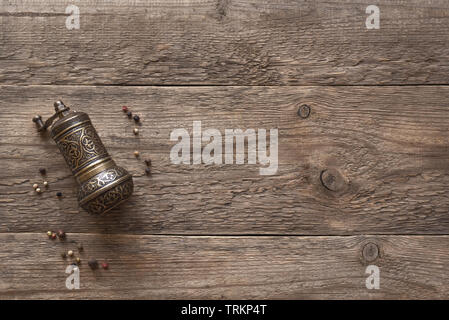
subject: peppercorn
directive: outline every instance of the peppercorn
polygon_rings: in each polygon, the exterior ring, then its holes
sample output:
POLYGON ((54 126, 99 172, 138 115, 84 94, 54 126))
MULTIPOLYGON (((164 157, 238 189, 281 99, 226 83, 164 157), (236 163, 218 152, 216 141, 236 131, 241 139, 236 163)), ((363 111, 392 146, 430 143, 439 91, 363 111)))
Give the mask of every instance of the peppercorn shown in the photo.
POLYGON ((64 251, 62 254, 61 252, 61 257, 64 259, 68 258, 67 257, 67 255, 64 251))
POLYGON ((56 195, 58 197, 62 197, 62 192, 57 192, 56 195))
POLYGON ((134 151, 134 155, 135 157, 139 157, 140 154, 139 151, 134 151))
POLYGON ((78 247, 77 246, 79 252, 82 252, 84 249, 82 244, 79 244, 78 247))
POLYGON ((150 159, 146 159, 148 160, 145 160, 145 163, 147 167, 150 167, 152 163, 150 159))
POLYGON ((81 260, 78 256, 76 259, 76 263, 79 264, 81 263, 81 260))
POLYGON ((122 111, 125 113, 127 113, 128 109, 128 107, 126 106, 122 106, 122 111))
POLYGON ((41 175, 45 175, 46 173, 46 169, 44 168, 40 168, 39 171, 41 175))
POLYGON ((138 128, 134 128, 133 131, 134 135, 138 135, 139 131, 139 129, 138 128))
POLYGON ((93 259, 89 260, 88 263, 89 267, 93 270, 98 268, 98 264, 97 260, 93 259))
POLYGON ((54 240, 54 238, 55 240, 57 236, 56 233, 52 233, 51 238, 52 239, 54 240))
POLYGON ((103 269, 105 269, 105 270, 109 268, 109 266, 107 262, 104 262, 101 264, 103 269))
POLYGON ((36 184, 33 184, 33 188, 36 190, 38 188, 38 184, 34 183, 36 184))
POLYGON ((71 257, 73 256, 73 251, 71 250, 70 249, 67 253, 68 256, 71 257))
POLYGON ((129 111, 127 113, 128 118, 131 118, 132 117, 132 113, 133 112, 129 111))
POLYGON ((45 187, 48 187, 48 182, 46 181, 44 181, 43 184, 45 187))
POLYGON ((151 170, 148 166, 145 170, 145 172, 148 176, 149 175, 151 174, 151 170))
POLYGON ((66 235, 64 231, 60 230, 59 230, 57 234, 58 238, 61 240, 65 239, 66 237, 66 235))
POLYGON ((47 231, 47 236, 50 237, 52 236, 52 231, 47 231))
POLYGON ((41 193, 41 189, 40 188, 36 188, 35 190, 37 193, 41 193))
POLYGON ((140 117, 137 115, 136 114, 133 118, 135 122, 139 122, 140 121, 140 117))

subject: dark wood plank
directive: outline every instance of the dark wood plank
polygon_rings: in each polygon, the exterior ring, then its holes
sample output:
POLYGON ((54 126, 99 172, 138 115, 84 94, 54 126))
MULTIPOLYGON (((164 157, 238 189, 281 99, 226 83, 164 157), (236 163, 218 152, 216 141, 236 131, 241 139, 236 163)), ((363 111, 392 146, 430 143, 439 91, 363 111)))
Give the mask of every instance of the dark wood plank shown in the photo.
POLYGON ((0 106, 0 156, 2 167, 0 174, 0 232, 44 232, 49 228, 62 228, 74 232, 95 232, 149 234, 304 234, 308 235, 391 234, 447 234, 449 226, 449 200, 447 189, 449 182, 449 156, 448 105, 449 86, 395 87, 285 87, 281 88, 221 87, 169 87, 2 86, 0 106), (90 216, 79 209, 76 200, 77 186, 56 146, 50 138, 38 135, 30 118, 37 113, 51 114, 53 100, 60 98, 75 109, 88 112, 103 141, 118 164, 124 166, 134 175, 135 193, 129 203, 103 217, 90 216), (183 126, 191 132, 193 120, 203 120, 203 128, 217 128, 223 133, 225 128, 279 128, 279 171, 273 176, 259 176, 259 165, 173 165, 168 158, 173 142, 169 141, 170 131, 183 126), (141 133, 137 137, 132 134, 133 125, 120 110, 124 103, 142 117, 141 133), (37 196, 31 186, 42 179, 37 170, 42 166, 48 167, 49 192, 37 196), (143 159, 149 156, 153 161, 153 174, 148 177, 144 174, 144 164, 133 157, 133 150, 140 150, 143 159), (296 116, 298 106, 304 103, 311 105, 311 115, 306 120, 296 116), (60 190, 65 194, 59 201, 54 193, 60 190), (321 180, 328 184, 326 189, 321 180))
POLYGON ((131 1, 127 0, 101 1, 76 1, 81 13, 80 30, 67 30, 65 9, 68 3, 55 0, 42 1, 23 0, 11 2, 5 1, 0 2, 0 82, 4 84, 181 84, 254 85, 343 84, 347 85, 370 84, 449 84, 449 30, 447 26, 449 14, 449 2, 442 0, 420 1, 385 0, 375 1, 381 11, 380 30, 367 30, 365 24, 367 6, 373 4, 372 0, 318 1, 295 1, 285 0, 274 3, 268 0, 214 1, 131 1))
POLYGON ((69 234, 65 243, 49 240, 45 234, 0 234, 0 295, 1 299, 26 298, 95 298, 118 298, 161 299, 165 298, 200 299, 261 299, 270 298, 299 299, 345 298, 358 299, 448 299, 449 285, 447 280, 449 236, 390 236, 368 237, 361 236, 339 237, 221 237, 104 235, 96 234, 69 234), (84 247, 80 269, 80 290, 68 290, 65 286, 66 277, 65 270, 70 262, 60 257, 60 252, 77 248, 71 241, 82 242, 84 247), (380 270, 380 289, 367 290, 365 282, 368 276, 365 272, 368 265, 377 265, 380 270), (367 243, 374 243, 379 250, 379 257, 368 263, 363 257, 362 251, 367 243), (85 260, 93 257, 100 261, 107 260, 110 265, 109 270, 91 271, 85 260))

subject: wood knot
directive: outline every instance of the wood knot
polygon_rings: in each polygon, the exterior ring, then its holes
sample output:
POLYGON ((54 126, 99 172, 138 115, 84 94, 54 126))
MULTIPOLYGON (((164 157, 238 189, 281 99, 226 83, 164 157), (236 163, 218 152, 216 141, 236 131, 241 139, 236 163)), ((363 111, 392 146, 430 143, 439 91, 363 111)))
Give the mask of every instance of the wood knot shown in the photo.
POLYGON ((378 245, 372 242, 370 242, 364 245, 362 252, 363 257, 367 262, 371 262, 377 259, 379 255, 379 250, 378 245))
POLYGON ((306 104, 301 104, 303 105, 299 106, 297 113, 300 118, 304 119, 308 118, 311 112, 311 107, 306 104))
POLYGON ((345 188, 346 182, 343 176, 335 169, 326 169, 321 172, 320 176, 320 180, 323 186, 327 189, 335 192, 343 190, 345 188))

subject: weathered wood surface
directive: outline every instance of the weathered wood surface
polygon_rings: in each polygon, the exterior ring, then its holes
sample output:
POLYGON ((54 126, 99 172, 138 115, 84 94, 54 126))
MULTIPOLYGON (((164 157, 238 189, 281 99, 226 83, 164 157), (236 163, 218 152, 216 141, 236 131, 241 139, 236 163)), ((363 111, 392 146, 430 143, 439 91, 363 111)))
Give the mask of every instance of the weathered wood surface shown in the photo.
POLYGON ((449 2, 445 0, 420 1, 382 0, 374 2, 381 10, 380 30, 366 30, 366 6, 373 4, 372 0, 316 1, 224 0, 212 1, 132 1, 128 0, 76 1, 80 9, 80 30, 67 30, 65 8, 72 3, 56 0, 40 1, 22 0, 18 1, 1 1, 0 6, 0 82, 4 84, 142 84, 290 85, 317 84, 323 85, 444 84, 449 84, 449 29, 447 23, 449 16, 449 2))
POLYGON ((35 298, 261 298, 394 298, 449 299, 449 196, 447 190, 449 183, 449 63, 449 2, 445 0, 315 1, 224 0, 210 1, 75 1, 81 12, 81 30, 67 30, 65 8, 70 4, 59 1, 0 1, 0 236, 0 299, 35 298), (52 139, 37 134, 31 119, 35 114, 50 115, 53 101, 60 98, 75 109, 88 112, 113 158, 133 174, 136 188, 132 201, 103 217, 93 217, 78 209, 76 197, 77 186, 52 139), (279 172, 273 176, 259 176, 259 165, 173 165, 169 160, 171 130, 182 127, 191 132, 193 120, 202 120, 203 129, 279 129, 279 172), (65 288, 65 269, 69 262, 61 259, 60 252, 75 248, 76 241, 84 244, 80 291, 70 291, 65 288), (369 263, 381 267, 380 290, 365 289, 365 268, 369 263), (381 9, 380 30, 365 29, 365 8, 374 3, 381 9), (132 134, 133 125, 119 109, 126 104, 143 119, 139 137, 132 134), (47 167, 50 189, 37 196, 31 186, 43 182, 37 168, 47 167), (86 264, 89 257, 110 261, 111 270, 92 272, 86 264), (66 242, 48 240, 44 232, 62 228, 70 233, 66 242), (302 103, 311 106, 311 115, 304 120, 296 112, 302 103), (152 176, 146 177, 142 159, 152 158, 152 176), (376 243, 380 256, 370 259, 377 247, 362 253, 366 243, 376 243), (133 150, 141 151, 142 161, 134 159, 133 150), (58 201, 54 192, 62 190, 64 197, 58 201))
POLYGON ((172 87, 2 86, 0 106, 0 156, 2 167, 0 174, 0 232, 44 232, 48 229, 62 228, 71 232, 153 234, 277 234, 310 235, 396 234, 447 234, 449 229, 449 198, 447 190, 449 183, 449 112, 449 86, 397 87, 172 87), (52 109, 52 102, 59 97, 76 110, 88 112, 103 141, 117 163, 129 169, 135 178, 135 194, 129 203, 103 217, 90 216, 78 208, 76 198, 77 185, 53 141, 38 134, 31 119, 37 112, 48 116, 52 109), (169 141, 170 131, 181 126, 191 132, 193 120, 202 120, 203 130, 216 127, 223 133, 225 128, 279 128, 279 171, 273 176, 259 176, 259 165, 173 165, 169 159, 170 148, 176 143, 169 141), (141 133, 136 138, 132 133, 133 124, 121 111, 121 105, 129 105, 142 119, 141 133), (37 169, 43 166, 48 169, 49 191, 38 196, 30 185, 43 181, 37 169), (331 191, 322 185, 320 175, 323 170, 333 171, 338 189, 331 191), (309 104, 312 110, 309 118, 303 119, 296 115, 298 105, 309 104), (153 174, 148 178, 144 173, 143 159, 148 157, 153 160, 153 174), (133 150, 141 150, 142 160, 135 160, 133 150), (61 190, 64 195, 59 201, 54 193, 61 190))
POLYGON ((0 234, 0 299, 25 298, 89 298, 93 299, 112 298, 129 298, 152 299, 160 298, 237 299, 262 299, 266 297, 292 299, 340 298, 369 299, 390 298, 449 299, 449 285, 447 273, 449 266, 447 251, 449 244, 449 236, 380 236, 376 237, 354 236, 275 237, 143 236, 84 234, 69 235, 65 243, 49 240, 45 234, 26 233, 22 234, 0 234), (67 290, 65 286, 67 261, 61 260, 60 251, 77 248, 71 241, 83 242, 85 248, 81 256, 84 260, 80 267, 80 290, 67 290), (376 264, 380 269, 380 290, 366 290, 365 281, 368 276, 365 272, 368 264, 376 264), (362 249, 369 242, 376 243, 380 252, 378 258, 369 263, 363 258, 362 249), (91 271, 85 262, 89 257, 110 261, 110 270, 91 271))

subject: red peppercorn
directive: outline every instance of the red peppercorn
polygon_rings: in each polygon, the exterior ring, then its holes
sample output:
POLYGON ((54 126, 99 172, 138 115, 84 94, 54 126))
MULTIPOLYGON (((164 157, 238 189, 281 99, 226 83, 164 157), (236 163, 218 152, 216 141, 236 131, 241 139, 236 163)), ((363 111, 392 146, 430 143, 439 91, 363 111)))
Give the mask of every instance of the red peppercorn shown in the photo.
POLYGON ((122 106, 122 110, 125 114, 128 110, 128 107, 126 106, 122 106))
POLYGON ((104 262, 101 264, 103 269, 108 269, 109 267, 108 263, 106 262, 104 262))
POLYGON ((56 239, 57 236, 56 233, 52 233, 51 238, 52 239, 56 239))

